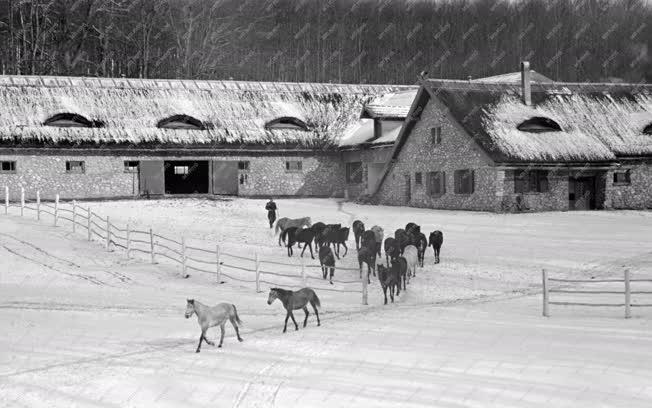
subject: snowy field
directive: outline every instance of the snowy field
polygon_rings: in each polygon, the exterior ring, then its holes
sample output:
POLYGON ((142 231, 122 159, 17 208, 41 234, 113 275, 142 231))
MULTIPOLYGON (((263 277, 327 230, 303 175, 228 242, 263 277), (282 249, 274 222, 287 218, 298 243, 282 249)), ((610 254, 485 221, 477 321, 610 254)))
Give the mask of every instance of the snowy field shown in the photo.
MULTIPOLYGON (((311 216, 314 221, 350 223, 361 218, 368 227, 377 223, 389 233, 413 220, 427 233, 437 228, 445 232, 440 264, 434 265, 431 249, 426 256, 426 265, 394 304, 383 306, 377 281, 370 286, 369 306, 361 306, 359 293, 318 292, 322 302, 322 327, 310 317, 307 328, 282 334, 284 311, 279 303, 267 306, 267 285, 257 294, 252 284, 228 281, 219 286, 212 275, 193 273, 189 279, 180 279, 178 266, 170 263, 149 264, 147 258, 126 259, 122 249, 107 253, 100 242, 86 242, 84 232, 72 233, 69 226, 52 227, 50 222, 36 222, 32 214, 22 219, 14 208, 9 216, 0 215, 0 373, 0 406, 81 407, 215 407, 331 406, 390 407, 583 406, 652 407, 652 308, 633 308, 633 319, 624 320, 622 308, 590 308, 551 306, 551 318, 541 318, 541 268, 558 277, 621 277, 625 267, 630 269, 633 277, 652 277, 652 212, 579 212, 508 215, 339 204, 331 200, 278 200, 281 216, 311 216), (204 344, 201 354, 194 353, 200 331, 195 318, 184 320, 185 299, 191 297, 211 305, 225 300, 236 304, 243 323, 241 344, 229 326, 222 350, 204 344)), ((191 246, 220 246, 225 252, 247 256, 257 251, 265 259, 289 262, 267 227, 263 200, 210 201, 189 199, 82 203, 117 223, 152 229, 171 236, 184 236, 191 246)), ((575 300, 622 303, 620 296, 593 295, 575 300)), ((351 237, 350 252, 338 265, 355 266, 355 246, 351 237)), ((358 272, 338 271, 336 278, 355 279, 358 272)), ((634 303, 652 303, 652 299, 634 295, 634 303)), ((214 341, 220 332, 212 328, 207 335, 214 341)), ((290 262, 299 264, 297 251, 290 262)), ((652 290, 652 285, 633 289, 652 290)))

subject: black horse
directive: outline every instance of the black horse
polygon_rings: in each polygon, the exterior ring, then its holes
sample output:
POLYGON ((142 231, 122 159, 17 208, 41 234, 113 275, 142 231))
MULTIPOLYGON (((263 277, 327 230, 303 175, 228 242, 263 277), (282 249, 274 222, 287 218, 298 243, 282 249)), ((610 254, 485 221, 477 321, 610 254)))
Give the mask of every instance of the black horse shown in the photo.
POLYGON ((384 240, 384 247, 386 258, 386 263, 389 267, 390 263, 390 260, 397 258, 400 254, 399 246, 395 238, 389 237, 384 240))
POLYGON ((402 254, 406 246, 410 245, 410 238, 406 231, 402 229, 397 229, 394 234, 394 239, 395 237, 399 250, 400 254, 402 254))
POLYGON ((384 304, 387 305, 387 288, 389 291, 392 303, 394 303, 394 293, 398 296, 400 292, 400 278, 395 268, 388 268, 381 264, 378 264, 378 277, 383 291, 384 297, 384 304))
POLYGON ((356 250, 359 250, 360 246, 360 241, 361 237, 365 230, 365 227, 363 222, 359 220, 355 220, 352 225, 352 227, 355 239, 356 245, 356 250))
POLYGON ((367 230, 363 232, 361 239, 361 248, 365 247, 372 250, 377 251, 377 248, 376 235, 373 231, 369 230, 367 230))
POLYGON ((330 246, 323 246, 319 248, 319 259, 323 275, 323 279, 327 279, 328 272, 330 271, 330 284, 334 284, 332 280, 334 275, 335 263, 335 258, 331 249, 330 246))
POLYGON ((440 261, 439 257, 440 253, 440 250, 443 243, 443 233, 438 230, 431 233, 429 239, 428 246, 432 246, 433 248, 435 259, 435 263, 439 263, 440 261))
POLYGON ((405 231, 408 234, 417 235, 421 233, 421 228, 418 224, 410 222, 411 223, 406 224, 405 231))
POLYGON ((399 284, 400 286, 400 280, 404 281, 403 282, 403 289, 406 290, 406 285, 408 269, 407 260, 402 256, 396 258, 391 261, 391 268, 396 270, 399 277, 399 284))
POLYGON ((302 257, 307 246, 310 250, 311 258, 314 259, 314 256, 312 247, 312 243, 315 237, 315 232, 310 228, 302 228, 304 229, 299 229, 294 232, 295 239, 297 243, 303 243, 304 245, 300 257, 302 257))
POLYGON ((333 233, 333 237, 330 238, 331 242, 336 246, 335 252, 339 260, 340 249, 340 245, 344 245, 345 251, 343 258, 348 252, 348 248, 345 241, 348 241, 349 235, 349 231, 350 231, 348 227, 342 227, 337 231, 333 233))
POLYGON ((314 231, 315 235, 316 236, 317 236, 326 228, 326 224, 322 222, 318 222, 314 224, 309 228, 312 229, 314 231))
POLYGON ((429 246, 428 241, 426 238, 425 234, 421 233, 419 233, 416 240, 416 245, 419 265, 422 267, 424 266, 424 258, 425 252, 428 246, 429 246))
POLYGON ((291 257, 293 254, 293 250, 292 248, 296 242, 296 231, 299 229, 296 227, 291 227, 284 229, 280 236, 284 242, 286 242, 288 257, 291 257))
POLYGON ((373 272, 373 275, 376 276, 375 268, 376 258, 376 252, 375 248, 373 249, 362 246, 358 252, 358 258, 360 274, 360 278, 362 279, 362 267, 366 262, 368 269, 368 273, 367 275, 368 283, 371 283, 370 278, 371 273, 373 272))

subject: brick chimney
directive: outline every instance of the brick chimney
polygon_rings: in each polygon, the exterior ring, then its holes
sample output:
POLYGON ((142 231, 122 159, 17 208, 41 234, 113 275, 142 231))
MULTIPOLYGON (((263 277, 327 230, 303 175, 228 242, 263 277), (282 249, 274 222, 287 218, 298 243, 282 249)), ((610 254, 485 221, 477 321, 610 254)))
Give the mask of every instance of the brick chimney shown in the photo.
POLYGON ((528 61, 522 61, 521 64, 521 82, 522 100, 525 105, 531 105, 531 88, 530 84, 531 78, 530 65, 528 61))

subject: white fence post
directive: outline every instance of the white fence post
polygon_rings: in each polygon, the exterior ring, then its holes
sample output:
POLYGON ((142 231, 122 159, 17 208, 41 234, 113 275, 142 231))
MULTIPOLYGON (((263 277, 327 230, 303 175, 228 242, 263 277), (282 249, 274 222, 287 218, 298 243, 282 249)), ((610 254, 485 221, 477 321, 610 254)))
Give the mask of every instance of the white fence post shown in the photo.
POLYGON ((59 198, 59 194, 56 194, 55 196, 55 200, 54 217, 54 226, 57 226, 58 220, 58 214, 59 198))
POLYGON ((24 187, 21 187, 21 218, 24 214, 25 200, 25 192, 24 187))
POLYGON ((88 236, 87 234, 88 241, 91 241, 92 239, 91 224, 91 214, 90 205, 87 209, 87 230, 88 236))
POLYGON ((40 220, 40 192, 38 189, 36 192, 36 202, 37 216, 37 220, 40 220))
POLYGON ((542 275, 543 297, 543 311, 542 313, 544 317, 549 317, 549 302, 548 281, 548 277, 546 269, 542 269, 542 275))
POLYGON ((131 239, 130 238, 130 227, 129 223, 127 223, 126 228, 126 257, 129 258, 130 258, 131 239))
POLYGON ((72 221, 72 228, 73 232, 76 232, 76 208, 77 210, 76 202, 74 199, 72 203, 73 208, 72 221))
POLYGON ((149 229, 150 243, 151 264, 155 264, 154 240, 152 228, 149 229))
POLYGON ((300 258, 301 271, 301 275, 303 284, 304 287, 308 286, 307 283, 307 281, 305 269, 305 264, 303 258, 300 258))
POLYGON ((258 252, 256 250, 255 255, 255 264, 256 284, 256 292, 261 292, 260 287, 260 265, 258 252))
POLYGON ((625 294, 625 318, 631 318, 631 300, 630 277, 630 272, 627 268, 624 272, 625 294))
POLYGON ((188 278, 189 276, 187 273, 187 269, 186 262, 187 264, 186 255, 186 249, 185 238, 181 236, 182 252, 182 274, 183 278, 188 278))
POLYGON ((109 216, 107 216, 106 221, 106 250, 109 251, 110 249, 110 225, 109 216))
POLYGON ((362 278, 362 304, 364 305, 368 305, 368 275, 363 273, 362 278))
POLYGON ((216 261, 217 267, 216 265, 217 279, 217 283, 220 284, 221 284, 221 274, 220 255, 220 249, 219 245, 216 245, 216 261))
POLYGON ((8 214, 9 202, 9 190, 8 186, 5 186, 5 214, 8 214))

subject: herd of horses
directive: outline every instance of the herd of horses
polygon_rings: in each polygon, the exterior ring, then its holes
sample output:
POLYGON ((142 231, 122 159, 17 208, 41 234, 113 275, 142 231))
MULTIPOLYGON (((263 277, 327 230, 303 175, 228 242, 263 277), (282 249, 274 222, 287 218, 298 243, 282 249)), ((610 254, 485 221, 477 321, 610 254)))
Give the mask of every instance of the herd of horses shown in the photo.
POLYGON ((347 243, 351 229, 355 239, 360 275, 362 279, 363 266, 367 264, 367 281, 371 284, 371 275, 376 276, 378 268, 378 278, 381 284, 387 305, 387 289, 393 303, 395 294, 400 294, 401 285, 405 291, 411 277, 415 277, 417 266, 423 267, 426 248, 433 247, 435 263, 440 263, 440 252, 443 241, 443 233, 438 230, 431 232, 428 238, 421 230, 421 226, 412 222, 408 223, 404 229, 397 229, 392 237, 385 237, 383 228, 377 225, 367 229, 362 221, 356 219, 350 227, 339 224, 311 223, 311 216, 296 219, 282 218, 277 221, 275 231, 279 236, 278 245, 285 244, 288 256, 292 257, 294 245, 303 246, 300 256, 302 257, 307 247, 314 260, 313 243, 317 251, 324 279, 328 277, 332 285, 336 258, 340 260, 340 246, 344 247, 343 258, 348 252, 347 243), (385 264, 377 264, 377 258, 382 256, 382 249, 385 253, 385 264))

